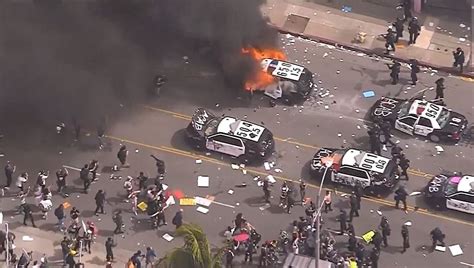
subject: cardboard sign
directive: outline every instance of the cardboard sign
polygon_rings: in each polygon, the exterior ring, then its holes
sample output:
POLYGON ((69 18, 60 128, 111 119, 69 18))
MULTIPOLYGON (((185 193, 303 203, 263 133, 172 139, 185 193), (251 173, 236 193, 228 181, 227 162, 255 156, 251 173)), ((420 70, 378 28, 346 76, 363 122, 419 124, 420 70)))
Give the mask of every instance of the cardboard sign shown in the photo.
POLYGON ((145 212, 148 206, 145 202, 140 202, 137 206, 140 210, 144 212, 144 210, 145 212))
POLYGON ((179 200, 179 204, 182 206, 192 206, 196 205, 196 201, 195 198, 182 198, 179 200))
POLYGON ((66 202, 63 203, 64 209, 66 209, 72 206, 71 205, 70 203, 66 201, 66 202))

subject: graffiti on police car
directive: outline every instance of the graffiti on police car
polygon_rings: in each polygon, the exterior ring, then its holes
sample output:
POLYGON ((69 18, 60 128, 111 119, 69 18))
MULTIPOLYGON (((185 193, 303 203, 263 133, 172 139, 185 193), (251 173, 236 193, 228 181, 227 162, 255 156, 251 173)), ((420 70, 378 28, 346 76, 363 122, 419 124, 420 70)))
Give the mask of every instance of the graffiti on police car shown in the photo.
POLYGON ((448 179, 446 176, 442 175, 438 175, 431 181, 428 187, 428 191, 431 193, 435 193, 439 192, 440 188, 442 188, 442 183, 443 183, 448 179))
POLYGON ((196 113, 193 117, 192 124, 195 129, 199 131, 203 129, 203 127, 209 118, 209 114, 204 110, 200 111, 202 112, 196 112, 196 113))
POLYGON ((375 116, 379 116, 386 117, 392 114, 394 109, 395 109, 399 101, 392 99, 386 98, 382 98, 380 103, 379 103, 378 107, 375 108, 374 113, 375 116))

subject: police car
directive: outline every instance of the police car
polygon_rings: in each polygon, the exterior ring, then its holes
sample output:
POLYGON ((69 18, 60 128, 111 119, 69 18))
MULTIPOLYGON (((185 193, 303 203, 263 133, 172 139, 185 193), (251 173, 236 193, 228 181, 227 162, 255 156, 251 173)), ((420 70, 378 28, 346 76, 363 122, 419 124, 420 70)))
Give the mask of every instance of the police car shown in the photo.
POLYGON ((310 167, 312 177, 321 177, 328 165, 329 167, 327 172, 331 181, 344 185, 355 186, 358 181, 364 189, 367 188, 386 190, 391 189, 398 182, 397 167, 396 163, 392 160, 381 156, 355 149, 340 149, 322 148, 313 157, 310 167))
POLYGON ((377 101, 371 110, 371 117, 375 120, 385 120, 390 122, 395 129, 410 135, 418 135, 427 137, 434 142, 438 142, 442 140, 458 142, 467 126, 467 121, 466 117, 456 112, 450 110, 445 107, 429 102, 425 100, 415 99, 406 100, 402 99, 390 98, 383 97, 377 101))
POLYGON ((186 129, 187 137, 192 146, 198 149, 205 149, 218 152, 232 156, 241 158, 245 162, 252 160, 264 159, 271 155, 274 149, 274 145, 273 134, 267 129, 260 125, 228 116, 219 117, 214 115, 209 111, 203 108, 199 108, 195 112, 192 117, 191 121, 186 129))
POLYGON ((305 67, 280 60, 270 59, 263 59, 261 62, 261 66, 263 71, 275 77, 277 82, 269 85, 263 88, 264 94, 273 99, 282 99, 285 103, 292 104, 301 102, 309 98, 309 97, 312 92, 314 84, 313 79, 313 74, 305 67))
POLYGON ((442 209, 446 208, 463 212, 474 214, 474 176, 468 175, 456 175, 440 174, 431 179, 427 185, 425 191, 425 196, 429 204, 438 208, 442 209))

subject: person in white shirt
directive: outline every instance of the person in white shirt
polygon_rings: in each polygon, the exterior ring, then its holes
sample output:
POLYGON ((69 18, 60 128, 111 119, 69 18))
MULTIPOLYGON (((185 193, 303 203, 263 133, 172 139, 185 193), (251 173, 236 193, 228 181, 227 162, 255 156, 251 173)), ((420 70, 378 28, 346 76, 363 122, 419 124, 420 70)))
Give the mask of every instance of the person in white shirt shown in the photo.
POLYGON ((24 183, 28 181, 28 173, 25 172, 21 174, 17 179, 16 186, 21 190, 19 191, 24 191, 24 183))

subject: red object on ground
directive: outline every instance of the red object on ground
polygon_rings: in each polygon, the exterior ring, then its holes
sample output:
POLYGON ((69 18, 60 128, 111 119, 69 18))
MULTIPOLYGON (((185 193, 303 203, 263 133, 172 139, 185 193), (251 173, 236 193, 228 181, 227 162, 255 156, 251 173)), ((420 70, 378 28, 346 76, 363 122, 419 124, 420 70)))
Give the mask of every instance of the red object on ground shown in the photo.
POLYGON ((250 235, 246 233, 243 233, 233 236, 233 240, 237 241, 238 242, 242 242, 248 240, 250 236, 248 236, 250 235))
POLYGON ((171 191, 172 195, 176 198, 174 199, 180 199, 186 196, 185 195, 181 190, 173 190, 171 191))

